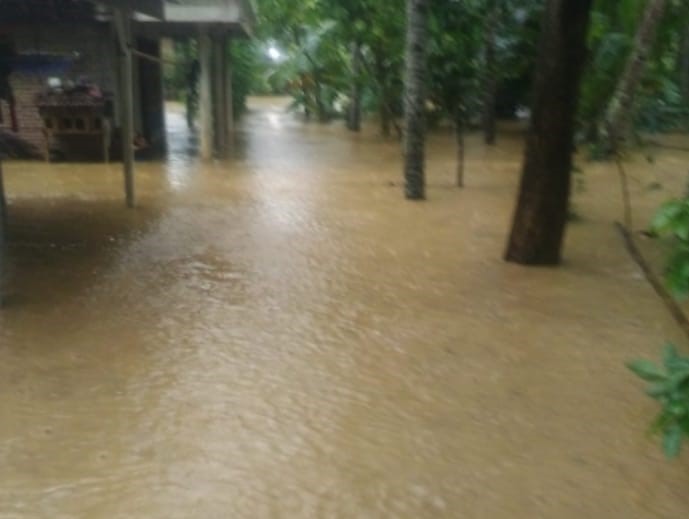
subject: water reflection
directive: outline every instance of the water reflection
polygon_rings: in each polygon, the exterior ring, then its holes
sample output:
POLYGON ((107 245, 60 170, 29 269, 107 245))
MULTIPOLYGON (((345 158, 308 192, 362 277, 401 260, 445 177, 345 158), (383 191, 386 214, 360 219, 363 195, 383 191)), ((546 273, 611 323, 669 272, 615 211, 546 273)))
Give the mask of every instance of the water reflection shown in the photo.
POLYGON ((166 116, 168 155, 166 171, 170 187, 175 191, 182 191, 189 185, 191 176, 194 170, 194 164, 198 159, 198 136, 188 128, 185 115, 180 105, 174 104, 168 104, 166 116))

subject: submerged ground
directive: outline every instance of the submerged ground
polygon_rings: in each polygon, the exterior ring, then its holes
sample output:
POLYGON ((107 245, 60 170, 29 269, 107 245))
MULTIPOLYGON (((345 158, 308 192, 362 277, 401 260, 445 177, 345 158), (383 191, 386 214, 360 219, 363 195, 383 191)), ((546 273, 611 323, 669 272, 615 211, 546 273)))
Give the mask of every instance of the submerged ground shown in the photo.
MULTIPOLYGON (((203 165, 191 156, 181 114, 170 112, 171 156, 167 164, 141 164, 138 175, 140 208, 124 210, 119 166, 12 163, 6 165, 11 217, 7 306, 0 313, 0 518, 355 518, 590 519, 680 518, 689 510, 687 457, 668 463, 644 433, 655 408, 623 365, 629 358, 656 356, 664 340, 674 340, 686 352, 688 343, 626 252, 612 224, 621 215, 615 169, 583 163, 585 189, 577 194, 575 208, 582 219, 571 226, 563 269, 525 269, 500 261, 513 205, 522 147, 518 133, 506 133, 494 150, 470 136, 466 190, 453 189, 452 137, 435 136, 430 143, 429 202, 408 204, 401 197, 399 145, 376 137, 373 129, 355 137, 334 126, 305 125, 284 112, 279 100, 256 101, 240 132, 236 160, 203 165)), ((682 191, 688 153, 661 151, 651 165, 638 156, 629 163, 639 229, 660 201, 682 191)))

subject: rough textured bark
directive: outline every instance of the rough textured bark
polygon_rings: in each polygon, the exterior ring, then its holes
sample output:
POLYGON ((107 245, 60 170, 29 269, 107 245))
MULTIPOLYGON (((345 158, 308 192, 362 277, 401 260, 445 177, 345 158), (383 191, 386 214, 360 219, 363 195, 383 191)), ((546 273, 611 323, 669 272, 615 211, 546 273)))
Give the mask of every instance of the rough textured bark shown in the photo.
POLYGON ((667 4, 666 0, 649 0, 636 36, 634 45, 623 74, 620 79, 606 115, 606 130, 613 152, 627 138, 631 131, 634 103, 638 86, 644 75, 650 53, 654 44, 658 26, 661 20, 667 4))
POLYGON ((352 47, 351 65, 352 71, 352 80, 350 98, 350 104, 348 116, 347 126, 350 131, 358 132, 361 128, 361 81, 360 77, 361 71, 361 46, 359 42, 353 42, 352 47))
POLYGON ((571 179, 575 118, 578 103, 579 89, 586 52, 586 43, 592 0, 548 0, 544 15, 539 57, 535 76, 533 115, 527 143, 518 203, 505 257, 507 261, 531 265, 554 265, 559 263, 567 218, 571 179))
POLYGON ((456 175, 458 187, 462 188, 464 187, 465 167, 465 152, 464 129, 464 110, 460 107, 456 109, 455 118, 455 133, 457 148, 457 168, 456 175))
POLYGON ((496 4, 490 11, 485 29, 485 35, 484 50, 485 56, 483 86, 483 104, 482 125, 485 143, 489 145, 494 145, 496 141, 497 127, 496 117, 497 105, 498 75, 497 65, 496 61, 497 57, 497 48, 496 35, 500 12, 496 4))
POLYGON ((405 95, 405 114, 404 155, 405 192, 407 199, 416 200, 425 198, 425 116, 424 112, 425 98, 427 27, 428 0, 407 0, 407 33, 406 56, 405 95))

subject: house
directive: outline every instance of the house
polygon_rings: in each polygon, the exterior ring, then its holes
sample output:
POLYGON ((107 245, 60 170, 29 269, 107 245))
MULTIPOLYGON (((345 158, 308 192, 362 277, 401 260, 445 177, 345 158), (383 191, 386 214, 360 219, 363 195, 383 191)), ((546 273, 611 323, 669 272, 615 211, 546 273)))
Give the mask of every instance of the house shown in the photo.
POLYGON ((100 154, 104 147, 117 156, 120 149, 125 163, 128 204, 133 205, 133 142, 143 139, 153 150, 165 150, 164 98, 160 40, 169 37, 198 39, 200 69, 201 155, 206 158, 227 153, 232 128, 230 66, 226 52, 231 39, 249 37, 256 17, 250 0, 0 0, 0 129, 15 133, 45 156, 50 154, 49 147, 68 156, 79 152, 100 154), (40 96, 48 90, 56 95, 46 98, 40 96), (67 99, 66 92, 81 94, 67 99))

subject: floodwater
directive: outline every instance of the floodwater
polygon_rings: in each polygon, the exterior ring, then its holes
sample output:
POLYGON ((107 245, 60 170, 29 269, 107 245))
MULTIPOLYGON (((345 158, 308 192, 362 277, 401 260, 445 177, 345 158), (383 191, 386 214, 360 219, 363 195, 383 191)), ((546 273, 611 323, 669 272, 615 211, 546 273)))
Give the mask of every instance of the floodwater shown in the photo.
MULTIPOLYGON (((625 251, 612 223, 621 213, 615 172, 607 165, 585 165, 584 190, 575 197, 579 219, 570 229, 563 269, 529 269, 503 263, 500 259, 513 206, 521 148, 518 131, 506 132, 497 148, 485 149, 476 135, 469 138, 467 189, 453 189, 452 137, 436 135, 429 144, 429 201, 411 204, 401 199, 399 146, 368 131, 351 137, 338 125, 306 125, 284 112, 280 100, 261 100, 240 128, 234 160, 204 164, 191 156, 181 113, 170 112, 171 154, 168 163, 142 163, 138 169, 139 208, 125 210, 118 165, 10 163, 5 166, 11 213, 7 304, 0 312, 0 518, 177 519, 266 518, 677 519, 689 513, 687 457, 669 463, 645 432, 655 409, 623 362, 636 356, 655 357, 664 341, 673 339, 686 352, 687 341, 625 251)), ((688 158, 680 152, 659 151, 653 165, 638 157, 629 163, 640 228, 658 202, 682 190, 688 158)))

